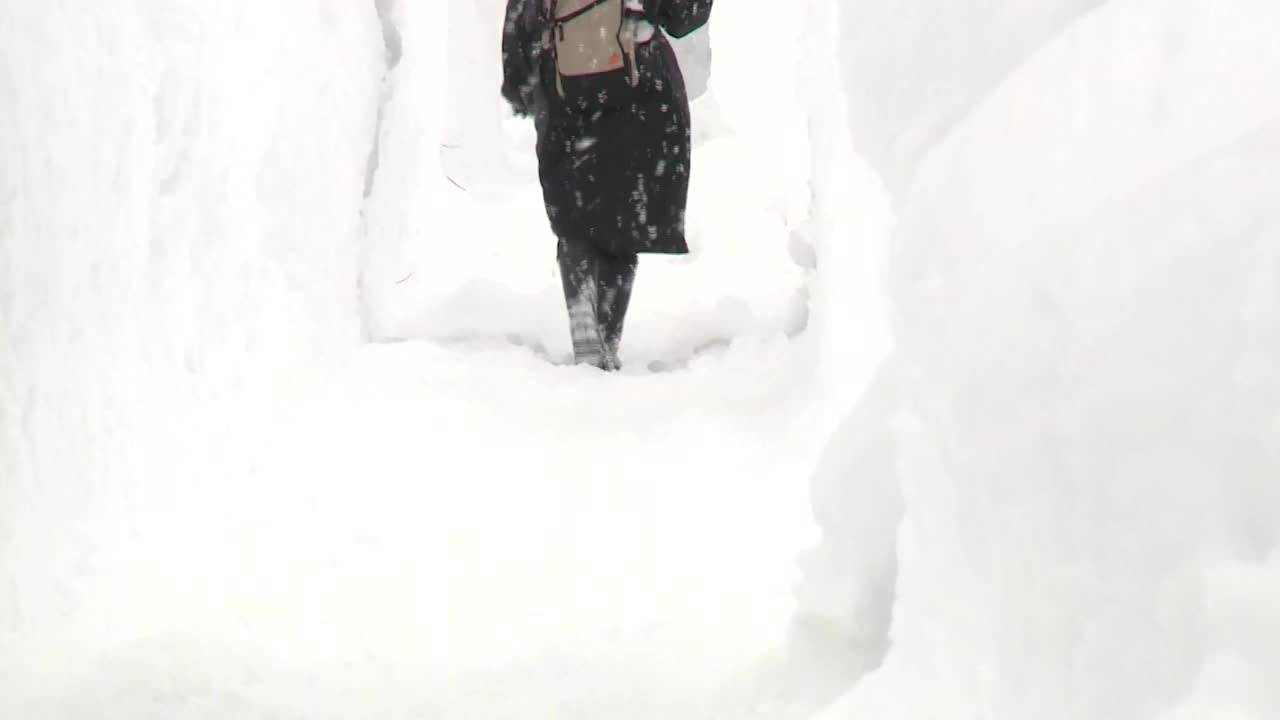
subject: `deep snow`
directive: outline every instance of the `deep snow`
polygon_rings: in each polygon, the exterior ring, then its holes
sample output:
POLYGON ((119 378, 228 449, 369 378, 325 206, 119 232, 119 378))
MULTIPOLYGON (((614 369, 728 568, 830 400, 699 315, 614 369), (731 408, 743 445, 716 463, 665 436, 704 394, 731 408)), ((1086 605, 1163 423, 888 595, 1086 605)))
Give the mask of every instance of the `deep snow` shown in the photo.
POLYGON ((783 87, 797 87, 799 51, 779 65, 753 54, 747 39, 779 24, 741 8, 717 14, 717 77, 694 109, 701 121, 690 222, 695 255, 643 263, 620 377, 555 365, 569 349, 553 252, 531 165, 530 128, 506 116, 496 92, 501 3, 298 2, 142 4, 123 13, 5 1, 0 7, 4 66, 0 79, 3 207, 0 408, 0 717, 133 717, 805 717, 840 690, 863 661, 858 651, 790 639, 797 552, 816 541, 805 480, 824 433, 848 402, 823 392, 820 336, 802 333, 811 320, 810 149, 805 108, 796 103, 759 113, 755 82, 765 72, 783 87))
POLYGON ((843 62, 854 142, 890 183, 896 212, 891 279, 895 349, 873 386, 831 441, 815 479, 815 501, 825 540, 806 560, 806 612, 871 647, 886 637, 891 644, 883 667, 860 683, 823 718, 1213 718, 1279 717, 1277 630, 1280 612, 1280 335, 1280 208, 1275 203, 1280 155, 1280 98, 1269 90, 1280 64, 1274 41, 1280 22, 1275 3, 1137 0, 981 4, 901 0, 845 5, 843 62))
POLYGON ((0 1, 0 717, 611 717, 1267 720, 1280 715, 1280 316, 1280 179, 1278 12, 1267 0, 809 1, 792 14, 755 0, 717 6, 709 90, 697 101, 690 258, 645 259, 618 377, 557 365, 569 347, 525 123, 506 117, 497 94, 500 0, 135 2, 115 7, 0 1))

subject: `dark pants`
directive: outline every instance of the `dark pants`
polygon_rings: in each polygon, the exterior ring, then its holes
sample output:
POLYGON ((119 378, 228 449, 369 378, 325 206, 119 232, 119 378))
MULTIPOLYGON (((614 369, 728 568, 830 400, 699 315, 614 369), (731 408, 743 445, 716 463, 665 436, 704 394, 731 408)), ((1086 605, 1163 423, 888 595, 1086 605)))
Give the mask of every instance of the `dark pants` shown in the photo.
POLYGON ((637 254, 632 253, 617 255, 604 253, 588 242, 560 239, 557 251, 564 293, 569 316, 575 363, 588 364, 607 370, 619 370, 618 350, 638 264, 637 254))

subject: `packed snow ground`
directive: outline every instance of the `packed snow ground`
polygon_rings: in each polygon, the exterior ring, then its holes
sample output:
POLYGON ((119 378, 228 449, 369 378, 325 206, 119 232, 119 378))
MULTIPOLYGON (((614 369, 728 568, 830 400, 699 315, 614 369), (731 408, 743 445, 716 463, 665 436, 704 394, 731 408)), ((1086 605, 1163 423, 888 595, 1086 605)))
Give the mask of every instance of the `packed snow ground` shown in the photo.
MULTIPOLYGON (((444 348, 414 344, 370 348, 339 371, 304 375, 274 404, 235 408, 255 415, 242 430, 262 445, 229 463, 213 486, 150 488, 117 511, 131 515, 132 535, 112 541, 95 535, 89 563, 65 590, 79 607, 53 631, 16 643, 5 677, 23 681, 5 700, 13 717, 88 717, 104 706, 133 717, 299 716, 588 717, 649 717, 699 707, 781 648, 792 604, 793 550, 808 541, 807 504, 796 483, 812 450, 804 400, 785 379, 795 373, 785 347, 736 349, 675 375, 611 379, 551 366, 519 349, 444 348)), ((751 694, 730 698, 735 716, 749 712, 760 699, 751 694)), ((757 680, 733 693, 758 693, 757 680)))

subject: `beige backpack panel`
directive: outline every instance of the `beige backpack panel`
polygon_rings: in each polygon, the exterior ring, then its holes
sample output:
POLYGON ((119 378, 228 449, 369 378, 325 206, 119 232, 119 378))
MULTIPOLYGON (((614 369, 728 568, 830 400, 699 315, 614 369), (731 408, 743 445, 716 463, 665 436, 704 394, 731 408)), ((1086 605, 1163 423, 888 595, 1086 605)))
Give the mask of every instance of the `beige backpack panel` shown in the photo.
POLYGON ((638 80, 638 71, 634 61, 635 45, 633 23, 624 23, 624 0, 545 0, 548 13, 554 8, 558 22, 552 31, 557 69, 563 77, 582 77, 620 70, 626 66, 626 60, 631 59, 631 79, 633 86, 638 80))

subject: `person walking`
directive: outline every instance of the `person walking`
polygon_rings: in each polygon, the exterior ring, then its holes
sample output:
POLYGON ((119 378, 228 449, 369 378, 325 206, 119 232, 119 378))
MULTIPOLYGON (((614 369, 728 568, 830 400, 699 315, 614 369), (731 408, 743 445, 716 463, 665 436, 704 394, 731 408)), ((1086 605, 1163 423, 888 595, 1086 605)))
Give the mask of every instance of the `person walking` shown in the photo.
POLYGON ((546 214, 555 237, 575 362, 613 371, 620 369, 619 350, 640 254, 688 254, 685 220, 691 163, 691 118, 684 80, 667 36, 682 38, 708 22, 713 0, 508 0, 502 40, 503 70, 502 95, 517 115, 532 117, 537 131, 536 151, 546 214))

